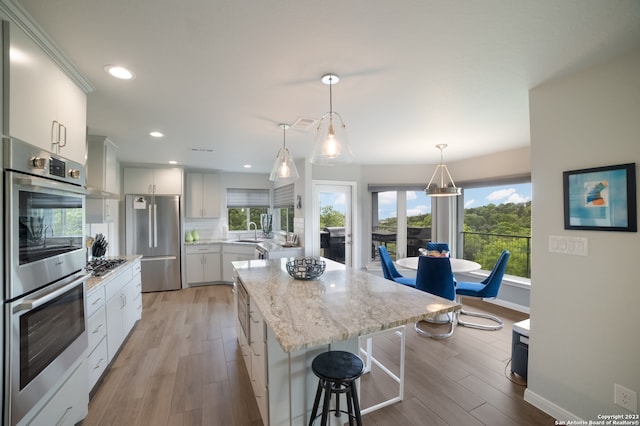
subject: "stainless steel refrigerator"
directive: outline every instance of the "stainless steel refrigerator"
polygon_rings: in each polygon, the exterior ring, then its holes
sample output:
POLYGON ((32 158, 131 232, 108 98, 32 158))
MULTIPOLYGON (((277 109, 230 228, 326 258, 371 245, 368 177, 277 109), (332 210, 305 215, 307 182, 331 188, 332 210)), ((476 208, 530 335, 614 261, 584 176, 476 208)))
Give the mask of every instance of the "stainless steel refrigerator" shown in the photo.
POLYGON ((142 255, 141 263, 142 269, 142 292, 176 290, 181 288, 180 235, 180 197, 171 195, 156 196, 148 195, 125 195, 125 213, 126 255, 142 255))

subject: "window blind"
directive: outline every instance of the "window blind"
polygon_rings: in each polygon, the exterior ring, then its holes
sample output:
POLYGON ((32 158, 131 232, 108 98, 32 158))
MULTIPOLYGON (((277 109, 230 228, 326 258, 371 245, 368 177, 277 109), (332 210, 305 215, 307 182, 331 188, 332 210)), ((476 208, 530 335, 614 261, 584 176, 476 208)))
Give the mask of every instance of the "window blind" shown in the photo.
POLYGON ((294 184, 289 184, 274 189, 273 198, 273 208, 285 208, 294 207, 295 200, 294 199, 294 184))
POLYGON ((269 189, 241 189, 227 188, 227 208, 270 208, 269 189))

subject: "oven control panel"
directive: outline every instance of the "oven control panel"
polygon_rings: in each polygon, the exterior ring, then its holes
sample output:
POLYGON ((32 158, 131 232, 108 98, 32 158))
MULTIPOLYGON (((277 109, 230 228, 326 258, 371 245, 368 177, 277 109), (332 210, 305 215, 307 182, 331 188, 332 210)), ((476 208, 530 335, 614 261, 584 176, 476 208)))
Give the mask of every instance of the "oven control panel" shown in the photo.
POLYGON ((10 154, 5 156, 4 161, 4 166, 7 170, 19 172, 64 182, 79 186, 84 186, 86 178, 83 165, 24 142, 13 138, 8 138, 3 141, 5 145, 5 153, 10 154))
POLYGON ((49 172, 51 176, 55 176, 63 178, 66 176, 66 163, 63 161, 59 159, 52 157, 51 156, 49 163, 49 172))

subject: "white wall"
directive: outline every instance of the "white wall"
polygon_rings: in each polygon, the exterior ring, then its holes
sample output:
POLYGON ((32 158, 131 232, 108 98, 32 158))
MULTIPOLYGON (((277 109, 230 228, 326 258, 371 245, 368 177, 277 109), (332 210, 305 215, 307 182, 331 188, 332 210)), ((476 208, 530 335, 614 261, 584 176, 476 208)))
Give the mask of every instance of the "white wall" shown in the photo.
POLYGON ((633 53, 564 79, 539 86, 530 92, 531 143, 533 196, 532 228, 533 232, 533 254, 531 308, 531 324, 527 400, 564 420, 572 418, 596 421, 598 414, 629 413, 624 409, 613 404, 613 387, 615 382, 640 392, 639 336, 640 324, 640 280, 638 276, 640 237, 637 233, 564 230, 563 218, 562 171, 633 162, 640 163, 640 50, 633 53), (550 235, 588 238, 588 257, 548 253, 548 239, 550 235))

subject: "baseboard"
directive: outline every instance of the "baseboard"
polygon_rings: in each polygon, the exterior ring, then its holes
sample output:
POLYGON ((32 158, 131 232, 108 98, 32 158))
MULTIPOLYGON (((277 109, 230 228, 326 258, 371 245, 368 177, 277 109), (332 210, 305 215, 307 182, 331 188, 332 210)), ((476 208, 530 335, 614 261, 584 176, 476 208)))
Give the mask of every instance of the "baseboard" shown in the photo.
POLYGON ((524 396, 524 400, 539 409, 556 419, 562 421, 574 420, 575 421, 582 421, 579 417, 546 399, 537 394, 529 389, 525 389, 524 396))
POLYGON ((530 314, 530 309, 529 307, 517 304, 507 301, 500 299, 483 299, 484 301, 488 303, 492 303, 509 309, 523 313, 530 314))

